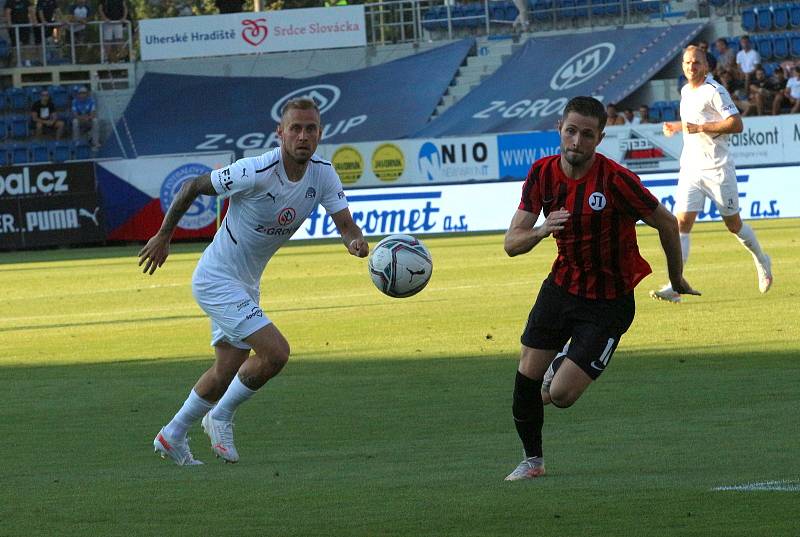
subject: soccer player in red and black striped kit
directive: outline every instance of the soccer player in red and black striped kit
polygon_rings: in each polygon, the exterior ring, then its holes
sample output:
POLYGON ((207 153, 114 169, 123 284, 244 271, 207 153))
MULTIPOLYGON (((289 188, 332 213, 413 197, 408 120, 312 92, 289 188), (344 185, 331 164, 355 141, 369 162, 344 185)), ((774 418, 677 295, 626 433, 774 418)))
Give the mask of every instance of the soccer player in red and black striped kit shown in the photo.
POLYGON ((603 103, 591 97, 575 97, 566 105, 559 126, 561 154, 537 160, 532 166, 523 187, 521 202, 505 236, 504 250, 512 257, 528 252, 552 233, 559 251, 550 274, 543 283, 521 338, 522 349, 514 390, 512 411, 517 431, 524 447, 525 458, 505 480, 512 481, 539 477, 545 474, 542 452, 542 429, 545 404, 550 403, 559 408, 570 407, 607 366, 621 338, 633 321, 635 310, 633 289, 652 270, 638 251, 635 226, 639 219, 657 230, 666 258, 670 283, 683 294, 699 294, 683 279, 681 249, 676 218, 645 188, 635 174, 595 151, 603 136, 607 117, 603 103), (542 225, 534 226, 541 210, 546 218, 542 225))

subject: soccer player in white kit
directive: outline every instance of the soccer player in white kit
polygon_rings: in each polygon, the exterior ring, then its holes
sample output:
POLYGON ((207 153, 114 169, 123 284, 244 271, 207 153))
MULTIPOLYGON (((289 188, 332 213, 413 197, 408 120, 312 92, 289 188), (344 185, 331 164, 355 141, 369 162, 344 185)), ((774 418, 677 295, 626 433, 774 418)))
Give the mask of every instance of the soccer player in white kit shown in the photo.
POLYGON ((358 225, 353 221, 340 179, 332 165, 315 154, 321 133, 319 109, 313 100, 304 98, 286 102, 277 131, 281 146, 256 157, 241 159, 228 166, 185 182, 171 205, 157 234, 151 238, 139 253, 139 265, 144 264, 144 272, 152 275, 166 260, 172 235, 179 221, 199 194, 230 198, 227 213, 211 244, 205 250, 195 270, 192 281, 193 296, 211 320, 215 362, 200 378, 173 419, 161 429, 154 440, 154 451, 180 465, 202 464, 191 455, 186 434, 189 428, 199 420, 210 439, 213 453, 227 462, 235 463, 240 459, 233 441, 233 417, 237 408, 283 368, 291 354, 288 342, 259 306, 259 285, 261 276, 269 260, 320 203, 332 218, 349 253, 360 258, 367 257, 369 248, 358 225))
MULTIPOLYGON (((712 199, 727 228, 752 255, 757 270, 760 293, 766 293, 770 288, 773 280, 770 257, 763 252, 752 228, 741 220, 739 213, 739 199, 735 167, 728 150, 728 134, 742 132, 743 124, 740 114, 726 89, 708 74, 708 66, 705 54, 699 47, 689 46, 684 50, 682 68, 688 81, 681 91, 680 112, 682 122, 664 122, 663 131, 667 137, 682 131, 684 143, 680 161, 680 170, 674 210, 678 220, 684 266, 688 258, 690 247, 690 233, 697 215, 704 207, 706 197, 712 199)), ((649 295, 654 299, 679 303, 680 297, 669 284, 658 290, 652 290, 649 295)))

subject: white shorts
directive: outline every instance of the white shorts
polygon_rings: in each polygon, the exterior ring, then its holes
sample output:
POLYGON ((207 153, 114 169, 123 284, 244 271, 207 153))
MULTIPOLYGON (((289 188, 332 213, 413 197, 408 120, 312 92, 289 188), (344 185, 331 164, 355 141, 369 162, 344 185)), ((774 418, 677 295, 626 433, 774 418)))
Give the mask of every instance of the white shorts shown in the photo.
POLYGON ((115 41, 122 41, 123 35, 124 25, 119 22, 107 22, 102 25, 103 39, 104 42, 115 41))
POLYGON ((250 291, 234 282, 197 282, 193 281, 192 290, 196 301, 210 318, 212 335, 211 342, 213 347, 223 340, 236 348, 247 349, 252 347, 242 340, 272 322, 258 305, 258 293, 250 291))
POLYGON ((736 172, 733 165, 728 165, 717 169, 701 170, 680 170, 674 209, 675 213, 698 212, 703 211, 706 198, 710 198, 716 205, 720 216, 731 216, 739 212, 739 201, 738 188, 736 180, 736 172))

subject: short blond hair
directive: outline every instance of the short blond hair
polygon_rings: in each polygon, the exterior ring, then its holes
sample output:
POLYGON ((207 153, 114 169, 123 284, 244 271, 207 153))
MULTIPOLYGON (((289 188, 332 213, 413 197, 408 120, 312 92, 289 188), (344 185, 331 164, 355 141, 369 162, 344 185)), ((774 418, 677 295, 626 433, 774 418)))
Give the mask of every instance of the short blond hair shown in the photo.
POLYGON ((288 100, 284 105, 281 111, 281 120, 285 119, 289 111, 293 109, 306 110, 315 110, 319 116, 320 115, 320 111, 316 102, 312 98, 303 97, 288 100))

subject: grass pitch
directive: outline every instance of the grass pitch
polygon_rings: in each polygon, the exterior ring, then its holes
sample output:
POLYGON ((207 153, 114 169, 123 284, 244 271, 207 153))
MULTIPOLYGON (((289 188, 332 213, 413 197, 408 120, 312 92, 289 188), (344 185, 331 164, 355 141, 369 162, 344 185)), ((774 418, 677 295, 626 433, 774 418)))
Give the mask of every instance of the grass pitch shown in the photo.
POLYGON ((664 260, 654 231, 640 228, 640 247, 656 272, 637 289, 637 318, 601 379, 570 410, 546 409, 545 434, 546 478, 521 484, 501 481, 522 456, 509 411, 520 333, 539 285, 555 257, 552 240, 519 259, 504 256, 500 234, 425 239, 436 265, 431 283, 419 296, 398 301, 378 294, 368 278, 365 261, 347 256, 340 244, 307 243, 282 249, 266 270, 261 304, 292 344, 290 365, 237 413, 237 445, 243 460, 227 466, 212 458, 200 426, 191 431, 193 451, 206 465, 181 469, 152 454, 152 438, 179 407, 197 377, 211 364, 208 321, 192 299, 188 282, 203 245, 177 245, 165 266, 151 278, 138 272, 135 247, 0 253, 1 435, 7 445, 0 469, 0 536, 142 536, 227 535, 314 536, 798 536, 797 506, 800 501, 800 368, 799 353, 800 224, 796 219, 752 222, 772 260, 777 283, 769 294, 760 296, 751 258, 719 223, 697 225, 686 279, 705 294, 678 306, 650 301, 645 293, 665 280, 664 260), (733 492, 713 488, 775 481, 787 491, 733 492))

